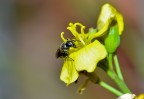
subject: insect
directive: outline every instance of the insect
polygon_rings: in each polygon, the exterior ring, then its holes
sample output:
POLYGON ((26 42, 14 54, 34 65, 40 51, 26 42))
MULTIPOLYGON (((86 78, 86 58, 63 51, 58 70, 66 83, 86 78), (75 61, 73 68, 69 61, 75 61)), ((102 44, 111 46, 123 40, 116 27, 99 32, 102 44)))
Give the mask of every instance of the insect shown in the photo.
POLYGON ((56 53, 56 57, 59 58, 64 58, 68 57, 69 53, 68 52, 71 46, 72 47, 76 48, 76 46, 74 42, 74 40, 67 40, 67 41, 62 43, 60 47, 60 49, 59 47, 56 53))

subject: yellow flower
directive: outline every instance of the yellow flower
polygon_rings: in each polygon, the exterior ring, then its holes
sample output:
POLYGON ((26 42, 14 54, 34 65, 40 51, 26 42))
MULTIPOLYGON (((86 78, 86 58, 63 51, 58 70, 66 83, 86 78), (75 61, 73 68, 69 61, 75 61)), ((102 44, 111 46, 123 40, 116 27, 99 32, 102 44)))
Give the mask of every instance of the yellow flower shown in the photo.
MULTIPOLYGON (((83 25, 79 23, 75 23, 75 24, 70 23, 68 29, 71 31, 75 38, 73 40, 75 41, 76 47, 77 48, 70 48, 69 51, 69 56, 66 58, 65 58, 63 66, 60 77, 60 79, 66 83, 68 85, 76 81, 79 75, 79 72, 82 71, 92 72, 94 71, 96 67, 98 62, 106 57, 107 53, 105 48, 103 44, 102 44, 97 40, 91 42, 87 40, 87 34, 84 33, 84 27, 83 25), (78 33, 76 29, 76 26, 80 26, 81 30, 81 33, 78 33)), ((61 36, 62 40, 65 42, 67 41, 63 36, 64 33, 62 31, 61 36)))
MULTIPOLYGON (((74 82, 78 79, 79 75, 79 72, 84 71, 88 72, 89 73, 94 72, 95 68, 96 70, 97 64, 98 62, 103 59, 107 56, 107 52, 105 47, 101 42, 97 40, 97 38, 103 36, 108 30, 110 26, 113 21, 117 23, 118 27, 118 34, 121 35, 123 30, 124 25, 123 23, 123 19, 122 15, 118 12, 117 12, 115 8, 114 8, 109 4, 105 4, 102 8, 99 18, 98 17, 97 29, 93 29, 91 28, 88 33, 86 33, 84 32, 85 26, 79 23, 74 23, 76 24, 70 23, 67 29, 70 30, 74 37, 72 40, 73 40, 76 46, 76 48, 74 47, 70 47, 68 50, 68 57, 66 57, 64 58, 64 62, 61 73, 60 78, 63 81, 68 85, 74 82), (77 28, 78 27, 80 27, 80 31, 78 33, 77 28)), ((64 35, 64 32, 62 32, 61 35, 63 42, 67 42, 68 39, 65 39, 63 35, 64 35)))

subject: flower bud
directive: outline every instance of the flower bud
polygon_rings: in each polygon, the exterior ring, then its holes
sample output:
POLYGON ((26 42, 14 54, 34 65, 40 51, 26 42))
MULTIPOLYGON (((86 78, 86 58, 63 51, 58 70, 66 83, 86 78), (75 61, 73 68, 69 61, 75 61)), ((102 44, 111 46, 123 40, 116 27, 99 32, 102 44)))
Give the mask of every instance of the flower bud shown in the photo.
POLYGON ((110 27, 109 31, 104 41, 106 49, 108 52, 109 53, 114 53, 117 49, 120 43, 120 38, 118 30, 118 28, 115 24, 115 26, 110 27))

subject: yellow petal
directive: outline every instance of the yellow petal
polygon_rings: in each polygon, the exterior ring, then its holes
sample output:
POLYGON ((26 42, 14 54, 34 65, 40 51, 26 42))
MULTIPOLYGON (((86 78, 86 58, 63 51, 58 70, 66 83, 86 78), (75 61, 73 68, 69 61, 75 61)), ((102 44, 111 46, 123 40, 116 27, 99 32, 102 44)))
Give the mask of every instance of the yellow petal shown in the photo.
POLYGON ((116 16, 116 19, 118 23, 119 33, 119 35, 121 35, 124 29, 124 22, 123 17, 119 12, 116 16))
POLYGON ((112 6, 110 4, 106 4, 104 5, 103 5, 100 15, 98 19, 97 26, 98 30, 100 30, 104 28, 106 24, 107 25, 108 25, 107 23, 108 21, 110 26, 111 22, 115 20, 118 24, 119 30, 119 35, 121 35, 124 28, 123 16, 112 6))
POLYGON ((76 81, 79 75, 75 68, 74 63, 74 61, 72 59, 68 58, 66 58, 64 63, 62 69, 60 77, 60 79, 66 83, 68 85, 76 81))
POLYGON ((107 53, 105 48, 104 45, 103 45, 97 40, 96 40, 92 43, 91 43, 88 45, 77 51, 72 53, 71 55, 70 53, 70 57, 74 60, 74 64, 76 68, 77 71, 81 71, 86 70, 88 72, 93 72, 95 69, 98 62, 106 57, 107 53))
POLYGON ((114 17, 117 12, 116 9, 114 9, 110 4, 106 4, 104 5, 103 5, 101 10, 100 15, 98 19, 98 24, 97 22, 98 28, 97 26, 98 30, 99 30, 103 28, 103 25, 104 27, 106 23, 109 19, 114 17))
POLYGON ((109 4, 104 4, 102 7, 99 17, 97 22, 97 26, 98 32, 91 34, 88 35, 89 42, 90 41, 94 39, 94 38, 103 36, 109 28, 112 22, 116 22, 116 23, 118 26, 119 35, 121 35, 124 29, 124 24, 123 17, 114 7, 109 4))

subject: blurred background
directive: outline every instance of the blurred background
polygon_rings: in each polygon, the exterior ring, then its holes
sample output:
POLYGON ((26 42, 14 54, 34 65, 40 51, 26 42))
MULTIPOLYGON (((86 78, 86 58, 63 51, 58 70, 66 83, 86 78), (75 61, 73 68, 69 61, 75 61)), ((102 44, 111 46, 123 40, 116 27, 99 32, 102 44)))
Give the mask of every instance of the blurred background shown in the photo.
MULTIPOLYGON (((0 0, 0 99, 68 99, 115 99, 116 96, 99 86, 89 82, 89 85, 82 95, 77 94, 76 90, 85 79, 85 77, 81 77, 77 84, 73 84, 67 87, 59 78, 62 66, 63 60, 55 58, 55 53, 57 49, 62 42, 60 35, 61 32, 64 31, 66 37, 71 37, 70 32, 66 28, 70 22, 80 22, 88 28, 92 27, 96 27, 97 20, 100 10, 101 6, 105 3, 109 3, 116 7, 118 11, 122 13, 124 17, 125 23, 125 30, 121 38, 121 44, 118 50, 118 55, 120 62, 122 71, 126 82, 129 87, 133 93, 138 94, 144 92, 144 47, 144 14, 142 10, 144 9, 144 0, 60 0, 62 1, 54 0, 0 0)), ((103 76, 105 81, 112 85, 116 86, 106 75, 104 72, 99 69, 96 71, 100 72, 100 76, 103 76)))

